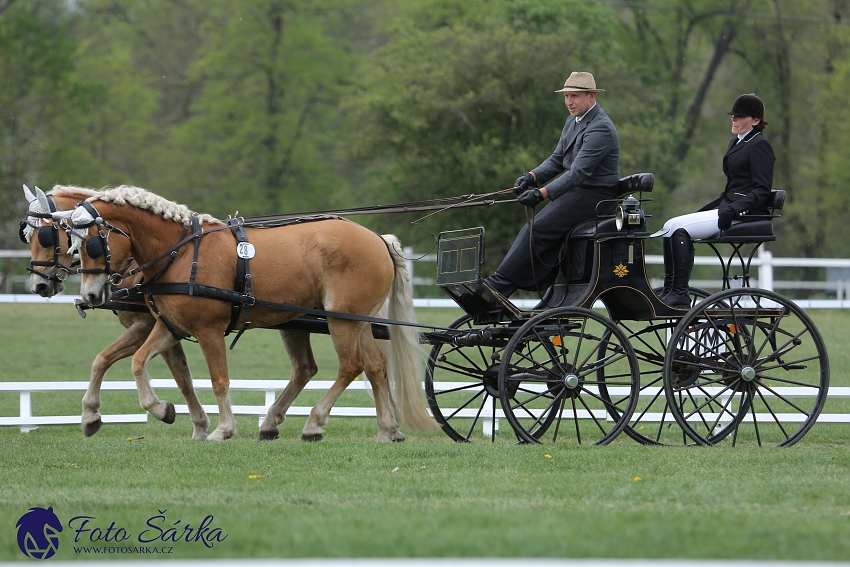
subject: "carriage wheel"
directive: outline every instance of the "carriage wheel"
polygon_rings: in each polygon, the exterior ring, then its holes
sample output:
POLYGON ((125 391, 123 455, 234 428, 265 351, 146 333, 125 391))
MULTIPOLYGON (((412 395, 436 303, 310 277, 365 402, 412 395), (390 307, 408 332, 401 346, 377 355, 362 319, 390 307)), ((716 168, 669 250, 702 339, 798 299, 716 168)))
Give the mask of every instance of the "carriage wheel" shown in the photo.
MULTIPOLYGON (((692 445, 696 443, 684 433, 671 413, 663 387, 663 368, 666 349, 679 319, 643 321, 615 321, 625 333, 633 347, 640 365, 640 395, 634 413, 624 432, 639 443, 650 445, 692 445)), ((692 286, 689 290, 692 307, 712 294, 707 291, 692 286)), ((608 396, 607 391, 601 390, 602 394, 608 396)), ((660 293, 661 287, 653 290, 660 293)))
POLYGON ((829 365, 826 350, 820 334, 808 315, 793 302, 774 292, 752 288, 723 290, 703 301, 685 316, 674 331, 664 362, 664 387, 673 415, 686 434, 698 444, 712 445, 727 437, 733 445, 767 445, 790 446, 799 440, 814 424, 825 402, 829 381, 829 365))
POLYGON ((500 398, 505 415, 521 442, 607 444, 615 438, 628 423, 636 404, 639 385, 638 361, 626 336, 612 321, 593 311, 581 308, 567 307, 553 309, 539 314, 528 321, 514 334, 505 349, 499 375, 500 398), (600 395, 601 387, 614 394, 607 398, 600 395))
MULTIPOLYGON (((425 380, 426 397, 433 415, 446 434, 455 441, 495 440, 498 424, 498 371, 501 348, 476 346, 459 346, 448 344, 435 344, 431 350, 426 369, 425 380), (456 382, 445 388, 435 384, 456 382)), ((472 317, 464 315, 448 325, 449 329, 466 329, 473 330, 472 317)))

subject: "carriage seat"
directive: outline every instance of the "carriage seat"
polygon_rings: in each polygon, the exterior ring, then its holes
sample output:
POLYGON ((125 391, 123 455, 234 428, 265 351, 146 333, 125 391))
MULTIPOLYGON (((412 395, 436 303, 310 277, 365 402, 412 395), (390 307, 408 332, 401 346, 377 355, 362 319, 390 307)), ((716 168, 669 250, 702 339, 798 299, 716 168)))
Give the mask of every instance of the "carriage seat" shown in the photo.
MULTIPOLYGON (((585 221, 573 228, 567 238, 593 238, 599 235, 619 234, 616 228, 616 220, 613 215, 598 216, 598 218, 585 221)), ((616 196, 618 200, 626 197, 635 193, 651 192, 654 186, 654 173, 638 173, 621 178, 618 183, 616 196)))
POLYGON ((618 198, 622 198, 634 193, 651 192, 654 186, 654 174, 650 173, 637 173, 621 178, 618 183, 618 189, 617 194, 618 198))
POLYGON ((783 208, 786 194, 785 190, 772 190, 768 199, 767 207, 771 214, 767 215, 751 215, 748 220, 734 221, 731 227, 717 236, 709 239, 695 240, 695 242, 712 243, 759 243, 775 241, 775 236, 773 226, 773 219, 780 217, 775 212, 783 208))

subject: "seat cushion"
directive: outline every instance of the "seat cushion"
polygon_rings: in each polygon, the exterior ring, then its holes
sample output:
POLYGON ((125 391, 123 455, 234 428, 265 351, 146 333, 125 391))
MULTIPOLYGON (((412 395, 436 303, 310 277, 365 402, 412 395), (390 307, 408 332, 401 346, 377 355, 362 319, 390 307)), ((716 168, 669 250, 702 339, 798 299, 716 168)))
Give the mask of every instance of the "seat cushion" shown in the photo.
POLYGON ((706 242, 719 242, 723 243, 732 242, 760 242, 775 241, 775 236, 773 228, 773 223, 771 219, 765 219, 763 220, 734 222, 730 228, 723 232, 722 236, 703 240, 706 242))

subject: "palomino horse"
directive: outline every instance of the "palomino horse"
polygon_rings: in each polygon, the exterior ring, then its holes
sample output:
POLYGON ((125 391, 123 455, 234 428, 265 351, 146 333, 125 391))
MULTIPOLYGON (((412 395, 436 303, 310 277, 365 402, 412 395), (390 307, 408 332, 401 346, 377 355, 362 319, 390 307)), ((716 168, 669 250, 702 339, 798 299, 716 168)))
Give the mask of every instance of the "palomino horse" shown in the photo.
MULTIPOLYGON (((79 202, 95 195, 95 190, 66 186, 55 186, 48 195, 36 187, 35 195, 24 185, 24 195, 28 202, 27 216, 21 225, 21 239, 30 245, 31 255, 30 291, 48 298, 64 290, 64 279, 71 270, 73 254, 68 252, 69 240, 50 216, 51 211, 73 209, 79 202)), ((149 312, 116 310, 116 314, 125 332, 110 345, 98 354, 92 364, 89 386, 82 400, 82 429, 86 436, 94 435, 102 425, 100 412, 100 390, 105 373, 114 363, 135 353, 149 335, 157 319, 149 312)), ((193 438, 199 440, 206 438, 210 422, 192 386, 192 379, 181 343, 177 343, 170 349, 160 354, 172 373, 187 403, 194 427, 193 438)), ((141 406, 161 421, 172 424, 175 419, 175 409, 172 403, 159 401, 147 383, 138 389, 141 406)), ((140 273, 122 281, 121 286, 130 287, 141 280, 140 273)))
MULTIPOLYGON (((388 362, 377 346, 368 321, 348 317, 374 317, 387 301, 391 319, 415 321, 408 275, 397 238, 380 236, 355 223, 339 218, 307 219, 282 226, 245 229, 247 242, 239 242, 228 227, 209 215, 195 215, 189 209, 139 188, 123 186, 93 196, 71 213, 56 214, 54 218, 71 218, 73 247, 80 249, 83 268, 92 270, 104 264, 97 256, 110 256, 114 261, 132 255, 139 263, 147 282, 166 287, 199 290, 192 295, 176 292, 155 295, 155 304, 161 318, 144 344, 134 356, 132 366, 137 383, 146 381, 145 364, 153 355, 173 346, 180 336, 195 336, 206 359, 219 409, 219 424, 207 440, 226 440, 235 434, 235 425, 228 394, 229 382, 224 335, 231 323, 235 298, 248 298, 234 320, 238 328, 275 327, 302 315, 296 308, 318 309, 347 316, 328 316, 328 329, 340 363, 336 381, 313 409, 301 433, 304 440, 321 440, 333 403, 358 374, 364 370, 374 392, 379 441, 403 441, 400 426, 434 432, 439 427, 427 413, 420 381, 422 352, 418 342, 418 332, 410 326, 390 325, 391 354, 388 362), (237 274, 237 249, 241 258, 250 258, 244 296, 233 292, 237 274), (100 253, 88 254, 91 239, 100 239, 100 253), (186 237, 195 216, 200 229, 186 237), (88 227, 88 234, 80 234, 78 229, 88 227)), ((260 428, 259 440, 276 438, 287 409, 317 370, 306 331, 282 332, 293 369, 289 383, 271 407, 260 428)), ((100 304, 110 299, 109 273, 83 273, 82 297, 91 304, 100 304)))

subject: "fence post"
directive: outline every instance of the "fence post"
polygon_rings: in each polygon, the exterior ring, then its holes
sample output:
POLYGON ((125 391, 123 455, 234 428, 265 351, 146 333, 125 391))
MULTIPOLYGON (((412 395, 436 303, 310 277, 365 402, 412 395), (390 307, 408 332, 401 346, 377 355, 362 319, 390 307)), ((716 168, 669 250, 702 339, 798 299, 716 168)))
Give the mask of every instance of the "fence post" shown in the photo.
POLYGON ((763 245, 759 250, 759 257, 760 261, 758 283, 759 281, 759 287, 766 290, 773 291, 774 283, 772 259, 772 252, 766 250, 763 245))
POLYGON ((411 284, 412 288, 414 277, 414 252, 413 247, 409 246, 405 246, 402 251, 404 256, 407 269, 411 284))
MULTIPOLYGON (((24 417, 28 418, 32 417, 31 392, 27 391, 20 391, 20 417, 24 418, 24 417)), ((19 430, 23 433, 27 433, 38 428, 37 426, 21 426, 19 430)))

